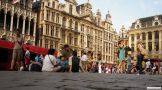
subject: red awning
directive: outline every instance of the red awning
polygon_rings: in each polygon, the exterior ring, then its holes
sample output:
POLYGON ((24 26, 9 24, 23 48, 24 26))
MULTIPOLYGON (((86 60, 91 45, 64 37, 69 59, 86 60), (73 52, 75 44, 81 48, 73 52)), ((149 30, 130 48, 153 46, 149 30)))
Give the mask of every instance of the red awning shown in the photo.
POLYGON ((38 47, 36 46, 28 45, 24 45, 23 47, 25 51, 28 46, 29 51, 32 52, 36 53, 37 54, 44 54, 44 55, 48 53, 48 50, 45 48, 38 47))
POLYGON ((0 48, 4 48, 11 49, 14 47, 14 43, 9 41, 4 40, 0 40, 0 48))

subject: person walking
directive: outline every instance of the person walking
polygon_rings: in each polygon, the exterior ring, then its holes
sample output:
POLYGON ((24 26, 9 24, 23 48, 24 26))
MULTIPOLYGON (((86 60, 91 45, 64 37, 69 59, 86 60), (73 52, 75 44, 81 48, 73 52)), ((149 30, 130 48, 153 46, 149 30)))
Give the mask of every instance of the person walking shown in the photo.
POLYGON ((137 63, 136 67, 137 65, 138 74, 143 74, 142 71, 142 60, 143 62, 144 55, 142 54, 141 53, 139 49, 137 49, 137 63))
POLYGON ((80 68, 83 73, 84 71, 84 70, 82 66, 82 64, 80 58, 77 57, 77 52, 75 51, 73 51, 73 57, 72 55, 69 59, 69 68, 70 66, 69 72, 79 72, 80 68))
POLYGON ((130 74, 131 74, 131 67, 132 69, 131 60, 131 51, 129 51, 127 57, 127 73, 130 74))
POLYGON ((125 60, 124 62, 125 58, 125 53, 124 42, 122 41, 119 42, 118 56, 119 62, 118 69, 118 73, 123 73, 125 70, 125 60))
POLYGON ((23 56, 23 47, 22 49, 23 43, 23 39, 20 33, 20 29, 17 29, 16 37, 13 37, 14 43, 13 51, 11 65, 10 70, 14 70, 18 69, 19 70, 21 66, 24 66, 22 65, 21 65, 23 61, 22 61, 24 57, 23 56))
POLYGON ((81 58, 81 60, 83 67, 84 71, 88 72, 87 71, 87 56, 85 52, 84 52, 81 58))

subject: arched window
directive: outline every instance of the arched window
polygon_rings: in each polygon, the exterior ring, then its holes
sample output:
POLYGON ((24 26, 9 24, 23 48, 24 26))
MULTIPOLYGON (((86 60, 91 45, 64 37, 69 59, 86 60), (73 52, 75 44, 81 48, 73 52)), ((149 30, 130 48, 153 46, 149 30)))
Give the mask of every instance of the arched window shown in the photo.
POLYGON ((66 27, 66 18, 64 16, 62 19, 62 26, 65 27, 66 27))
POLYGON ((73 9, 71 4, 69 7, 69 13, 72 14, 72 9, 73 9))
POLYGON ((0 27, 1 29, 4 25, 4 10, 2 10, 4 9, 0 10, 0 27))
POLYGON ((148 42, 149 51, 152 51, 152 42, 148 42))
POLYGON ((69 33, 69 38, 68 42, 69 40, 69 45, 72 45, 73 43, 73 38, 71 33, 69 33))
POLYGON ((159 39, 159 31, 155 31, 155 39, 159 39))
POLYGON ((34 19, 32 19, 30 23, 30 35, 33 36, 34 28, 34 19))
POLYGON ((53 2, 52 7, 55 8, 55 2, 53 2))
POLYGON ((155 22, 155 26, 156 26, 160 23, 157 22, 155 22))
POLYGON ((29 25, 29 21, 28 16, 25 21, 25 34, 28 34, 29 25))
POLYGON ((21 15, 19 19, 19 27, 18 27, 21 31, 22 32, 23 27, 22 23, 23 25, 23 15, 21 15))
POLYGON ((138 29, 141 27, 138 25, 135 27, 138 29))
POLYGON ((158 51, 159 49, 159 42, 155 42, 155 50, 158 51))
POLYGON ((59 23, 59 18, 60 20, 59 15, 57 12, 56 17, 56 23, 60 24, 59 23))
POLYGON ((152 40, 152 32, 148 32, 148 39, 151 40, 152 40))
POLYGON ((9 31, 10 29, 11 17, 11 12, 7 12, 6 21, 6 30, 9 31))
POLYGON ((146 40, 146 34, 144 33, 142 33, 142 40, 146 40))
POLYGON ((69 28, 72 29, 72 19, 70 19, 69 22, 69 28))
POLYGON ((78 31, 78 22, 76 20, 75 25, 75 30, 78 31))
POLYGON ((14 14, 13 23, 13 31, 15 31, 16 33, 17 25, 17 14, 14 14))

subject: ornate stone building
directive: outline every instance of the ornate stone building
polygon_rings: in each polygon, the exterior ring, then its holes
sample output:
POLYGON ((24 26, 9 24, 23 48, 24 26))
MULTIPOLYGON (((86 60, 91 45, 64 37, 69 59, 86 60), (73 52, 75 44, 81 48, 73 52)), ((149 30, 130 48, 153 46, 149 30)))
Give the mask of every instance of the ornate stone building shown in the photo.
POLYGON ((22 34, 25 40, 25 43, 29 43, 33 45, 35 45, 36 28, 36 26, 37 14, 33 12, 32 11, 32 6, 33 0, 19 0, 21 1, 15 4, 12 4, 12 0, 0 0, 0 38, 6 39, 12 41, 12 37, 15 36, 16 33, 15 33, 18 27, 21 31, 21 35, 22 34))
POLYGON ((125 46, 128 46, 128 38, 129 40, 128 36, 128 32, 124 26, 122 26, 120 31, 119 32, 119 40, 118 38, 119 41, 123 40, 125 44, 125 46))
POLYGON ((137 52, 137 43, 138 39, 141 39, 143 42, 143 44, 146 50, 148 51, 146 51, 147 55, 146 53, 146 58, 158 58, 162 59, 162 15, 154 15, 156 16, 144 17, 146 18, 141 18, 137 20, 133 23, 132 24, 132 25, 129 31, 128 30, 129 36, 129 46, 131 46, 133 51, 137 52))
POLYGON ((101 54, 103 61, 105 61, 109 63, 112 63, 114 59, 114 46, 115 35, 116 35, 112 27, 111 17, 110 14, 107 15, 105 21, 101 20, 101 14, 99 10, 98 10, 96 14, 93 14, 92 10, 92 6, 89 2, 78 5, 76 1, 74 0, 64 0, 65 4, 61 3, 57 0, 42 0, 38 2, 41 4, 39 15, 40 16, 38 22, 39 27, 41 31, 41 37, 39 41, 40 46, 46 48, 55 48, 60 52, 63 45, 68 44, 73 50, 77 50, 80 57, 85 50, 88 53, 88 57, 95 58, 95 60, 97 60, 97 56, 101 54))

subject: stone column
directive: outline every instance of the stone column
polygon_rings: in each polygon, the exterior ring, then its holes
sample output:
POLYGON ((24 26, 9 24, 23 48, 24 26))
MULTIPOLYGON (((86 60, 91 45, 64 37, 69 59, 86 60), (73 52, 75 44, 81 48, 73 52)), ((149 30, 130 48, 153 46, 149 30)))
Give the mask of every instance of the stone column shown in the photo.
POLYGON ((17 16, 17 30, 19 27, 19 20, 20 16, 18 14, 17 16))
POLYGON ((23 18, 23 23, 22 34, 25 35, 25 21, 26 19, 24 15, 23 18))
POLYGON ((162 60, 162 30, 160 31, 159 32, 159 58, 161 58, 162 60))
POLYGON ((131 42, 132 44, 131 39, 131 35, 129 35, 129 39, 128 44, 129 42, 129 47, 131 47, 131 42))
POLYGON ((28 34, 26 35, 30 35, 30 27, 31 19, 29 19, 28 26, 28 34))
POLYGON ((4 14, 5 14, 4 17, 4 26, 3 28, 6 32, 5 28, 6 30, 6 19, 7 11, 5 9, 4 14))
POLYGON ((67 41, 68 37, 68 33, 66 29, 65 32, 65 44, 69 43, 68 42, 68 39, 67 41))
POLYGON ((135 32, 134 37, 134 47, 135 51, 134 49, 135 53, 137 50, 137 34, 135 32))
POLYGON ((36 34, 36 19, 34 19, 34 30, 33 35, 35 38, 36 34))
MULTIPOLYGON (((36 37, 35 38, 36 34, 36 19, 34 19, 34 29, 33 36, 34 38, 33 43, 34 41, 33 45, 35 45, 36 37)), ((48 45, 49 45, 49 44, 48 43, 48 45)))
POLYGON ((14 14, 12 12, 11 14, 11 18, 10 29, 11 33, 13 30, 13 18, 14 14))
POLYGON ((152 35, 152 50, 154 53, 155 49, 155 32, 153 30, 152 35))
POLYGON ((146 43, 145 41, 146 45, 146 51, 148 51, 148 32, 146 32, 146 43))

